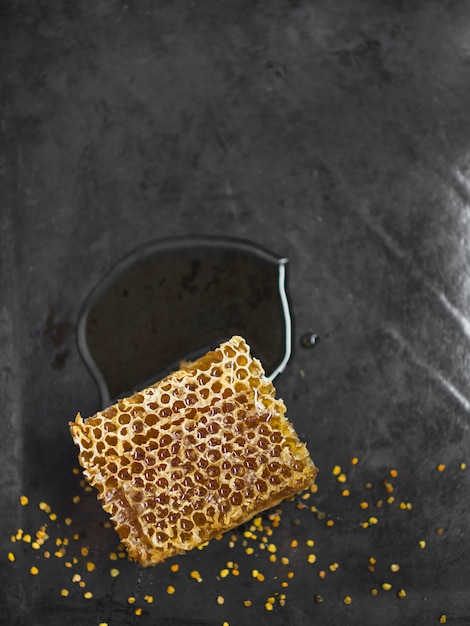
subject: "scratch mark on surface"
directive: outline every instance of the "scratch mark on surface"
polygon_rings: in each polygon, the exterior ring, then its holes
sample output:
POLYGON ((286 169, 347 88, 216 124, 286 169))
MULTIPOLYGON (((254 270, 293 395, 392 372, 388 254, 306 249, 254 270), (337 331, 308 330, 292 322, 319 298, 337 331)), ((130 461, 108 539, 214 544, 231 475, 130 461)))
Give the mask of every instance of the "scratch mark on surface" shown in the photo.
POLYGON ((229 181, 230 180, 226 180, 224 185, 225 189, 226 196, 228 200, 228 204, 230 209, 234 216, 237 216, 237 212, 238 214, 236 203, 234 199, 233 189, 229 181))
MULTIPOLYGON (((401 334, 400 332, 388 324, 385 328, 386 333, 409 355, 413 363, 423 369, 449 393, 469 415, 470 413, 470 402, 444 375, 418 355, 405 338, 401 334)), ((459 425, 468 430, 470 425, 459 418, 459 425)))
POLYGON ((466 338, 470 340, 470 320, 455 306, 451 303, 443 292, 414 264, 410 256, 376 221, 372 220, 368 212, 360 209, 356 207, 356 211, 365 222, 368 227, 377 235, 393 255, 407 266, 408 274, 417 280, 430 292, 435 296, 447 312, 456 321, 466 338))

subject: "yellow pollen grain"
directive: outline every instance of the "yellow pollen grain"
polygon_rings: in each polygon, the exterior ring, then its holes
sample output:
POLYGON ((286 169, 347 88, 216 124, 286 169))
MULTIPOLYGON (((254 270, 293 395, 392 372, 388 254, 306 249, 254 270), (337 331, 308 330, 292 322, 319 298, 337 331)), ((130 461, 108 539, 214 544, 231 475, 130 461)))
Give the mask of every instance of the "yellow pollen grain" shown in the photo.
POLYGON ((115 552, 111 552, 109 555, 109 559, 115 561, 119 560, 118 559, 117 553, 115 552))
POLYGON ((378 518, 372 516, 372 517, 368 518, 370 519, 368 520, 370 524, 377 524, 378 522, 378 518))
POLYGON ((63 588, 64 589, 61 589, 60 593, 62 597, 68 597, 69 595, 69 591, 67 589, 63 588))
POLYGON ((252 604, 251 600, 244 600, 243 603, 245 607, 250 607, 252 604))
POLYGON ((376 588, 372 588, 371 591, 371 595, 376 596, 378 595, 378 590, 376 588))
POLYGON ((339 565, 337 562, 335 562, 329 565, 329 567, 330 571, 334 572, 335 571, 338 569, 339 565))
POLYGON ((120 573, 118 569, 116 568, 112 568, 110 571, 110 573, 111 577, 116 578, 120 573))
POLYGON ((270 554, 269 558, 270 562, 274 562, 273 563, 277 561, 277 558, 275 554, 270 554))
POLYGON ((419 547, 422 549, 424 549, 426 546, 426 542, 424 540, 420 540, 418 543, 419 547))
POLYGON ((396 571, 397 573, 400 569, 400 568, 399 564, 394 563, 390 565, 390 570, 395 573, 396 571))
POLYGON ((285 565, 289 564, 289 558, 284 556, 285 557, 281 557, 281 562, 284 566, 285 565))
POLYGON ((348 605, 352 603, 352 598, 349 596, 345 596, 343 600, 343 603, 347 605, 348 605))
POLYGON ((31 543, 31 547, 36 550, 40 549, 41 545, 41 544, 36 541, 35 541, 31 543))
POLYGON ((353 457, 351 460, 351 464, 356 466, 359 461, 358 457, 353 457))
POLYGON ((47 513, 48 515, 51 511, 51 507, 48 504, 44 502, 40 502, 38 506, 39 506, 39 509, 47 513))
POLYGON ((347 478, 345 474, 344 473, 340 473, 337 477, 337 481, 341 483, 342 483, 346 482, 347 478))
POLYGON ((442 614, 439 618, 439 623, 443 624, 447 623, 447 616, 444 614, 442 614))
POLYGON ((290 546, 290 547, 295 548, 298 546, 298 541, 294 539, 294 540, 291 541, 290 546))
POLYGON ((179 564, 175 563, 170 566, 170 570, 173 572, 177 572, 179 569, 179 564))
POLYGON ((46 550, 43 554, 44 558, 48 559, 49 557, 50 559, 50 552, 46 550))
POLYGON ((392 586, 390 583, 383 583, 382 585, 382 589, 385 591, 387 591, 391 590, 392 586))
POLYGON ((93 562, 87 562, 86 564, 86 568, 88 572, 90 572, 94 571, 96 566, 95 565, 93 562))
POLYGON ((64 563, 65 567, 69 568, 69 569, 73 567, 72 562, 68 561, 64 563))
POLYGON ((9 552, 7 556, 8 560, 12 562, 16 561, 15 560, 15 555, 11 552, 9 552))
POLYGON ((389 472, 389 473, 392 478, 396 478, 398 475, 398 471, 395 469, 391 469, 389 472))
POLYGON ((29 502, 29 500, 27 496, 23 495, 20 498, 20 502, 22 506, 26 506, 29 502))
POLYGON ((369 559, 369 563, 373 565, 376 564, 377 561, 375 557, 371 556, 369 559))
POLYGON ((336 476, 338 476, 341 472, 341 467, 339 465, 335 465, 332 470, 332 474, 336 476))
POLYGON ((273 604, 270 602, 266 602, 265 605, 265 610, 270 611, 274 610, 273 609, 273 604))
POLYGON ((224 604, 225 601, 223 596, 219 595, 217 598, 217 604, 221 605, 224 604))
POLYGON ((128 597, 127 600, 128 604, 134 604, 136 602, 136 598, 132 596, 128 597))
POLYGON ((327 519, 326 526, 330 527, 334 526, 334 520, 329 519, 328 521, 327 519))
POLYGON ((23 541, 27 543, 31 543, 31 535, 29 534, 25 534, 23 537, 23 541))
POLYGON ((80 501, 80 496, 76 495, 77 496, 74 496, 72 500, 74 504, 78 504, 80 501))
POLYGON ((405 589, 399 589, 397 593, 398 598, 402 599, 406 597, 406 593, 405 589))
POLYGON ((360 503, 360 507, 363 509, 369 508, 367 507, 369 506, 368 502, 364 501, 360 503))
POLYGON ((314 540, 310 539, 306 541, 306 545, 310 547, 313 547, 315 543, 314 540))
POLYGON ((84 593, 83 596, 86 599, 91 599, 93 596, 92 592, 88 591, 84 593))
POLYGON ((269 545, 268 543, 267 550, 271 553, 276 553, 277 551, 277 546, 274 544, 270 543, 269 545))
POLYGON ((86 586, 86 585, 85 581, 80 581, 78 584, 80 588, 85 588, 86 586))
POLYGON ((72 519, 67 517, 64 521, 67 526, 70 526, 72 523, 72 519))
POLYGON ((139 607, 134 610, 134 612, 136 616, 140 616, 142 613, 142 608, 139 607))
POLYGON ((144 595, 144 599, 147 603, 152 604, 154 599, 152 595, 146 595, 148 594, 144 595))
POLYGON ((466 463, 464 462, 463 461, 460 465, 460 469, 463 470, 467 469, 466 468, 466 463))
POLYGON ((171 595, 175 593, 175 589, 174 586, 169 585, 166 590, 167 594, 171 595))
POLYGON ((37 575, 39 574, 39 570, 36 566, 32 566, 29 570, 31 575, 37 575))
POLYGON ((77 583, 81 581, 81 577, 80 574, 74 574, 72 578, 72 582, 77 583))
POLYGON ((287 574, 287 578, 291 579, 294 578, 295 574, 293 571, 289 571, 287 574))
POLYGON ((80 551, 82 556, 88 556, 89 552, 89 548, 87 547, 82 547, 80 551))
POLYGON ((49 516, 49 517, 51 520, 52 521, 56 521, 57 519, 57 515, 55 513, 51 513, 49 516))
POLYGON ((197 570, 194 570, 190 572, 190 577, 194 579, 198 582, 200 583, 203 580, 200 574, 197 570))
POLYGON ((222 578, 226 578, 229 574, 229 570, 228 568, 224 568, 219 572, 219 576, 222 578))
POLYGON ((246 554, 251 555, 254 553, 254 548, 252 547, 247 547, 245 550, 246 554))
POLYGON ((311 563, 315 563, 317 558, 316 555, 312 553, 313 554, 309 554, 307 558, 308 563, 313 564, 311 563))
POLYGON ((442 472, 446 469, 446 465, 442 463, 437 466, 437 470, 438 472, 442 472))
POLYGON ((351 496, 350 495, 350 490, 348 489, 344 489, 342 492, 342 496, 345 497, 351 496))

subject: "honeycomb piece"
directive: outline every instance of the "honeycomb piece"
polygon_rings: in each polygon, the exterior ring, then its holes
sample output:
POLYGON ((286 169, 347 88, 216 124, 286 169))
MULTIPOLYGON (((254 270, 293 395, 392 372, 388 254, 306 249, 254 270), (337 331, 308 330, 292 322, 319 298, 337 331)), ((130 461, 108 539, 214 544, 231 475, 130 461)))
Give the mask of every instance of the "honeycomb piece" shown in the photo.
POLYGON ((70 425, 72 437, 79 448, 79 461, 89 482, 96 488, 104 510, 109 514, 130 557, 144 566, 153 565, 169 557, 189 550, 219 534, 245 522, 257 514, 312 484, 318 472, 306 448, 285 416, 286 408, 282 400, 275 398, 275 390, 258 360, 251 357, 249 348, 242 337, 234 336, 231 340, 151 386, 84 420, 79 414, 70 425))

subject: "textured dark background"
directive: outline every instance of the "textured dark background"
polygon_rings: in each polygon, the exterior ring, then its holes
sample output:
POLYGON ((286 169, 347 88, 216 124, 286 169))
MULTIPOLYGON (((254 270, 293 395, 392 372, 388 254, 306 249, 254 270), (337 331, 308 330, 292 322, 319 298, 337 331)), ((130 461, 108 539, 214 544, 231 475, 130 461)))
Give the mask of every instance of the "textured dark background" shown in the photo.
MULTIPOLYGON (((437 624, 444 613, 449 623, 470 624, 470 375, 470 211, 470 5, 467 1, 305 0, 174 2, 101 0, 87 2, 3 1, 0 5, 0 308, 0 466, 0 619, 2 624, 163 624, 172 625, 271 624, 437 624), (80 410, 85 416, 98 409, 98 392, 78 353, 74 331, 80 307, 88 292, 122 255, 153 239, 192 234, 239 236, 289 258, 289 292, 295 320, 295 353, 276 385, 321 471, 318 494, 309 500, 336 522, 332 529, 310 512, 288 504, 276 539, 287 554, 290 537, 314 538, 317 563, 307 566, 304 546, 290 556, 297 572, 287 591, 286 605, 267 613, 263 604, 274 584, 275 566, 264 586, 251 578, 250 569, 265 560, 244 562, 223 543, 180 560, 183 568, 205 570, 205 581, 199 585, 181 573, 175 596, 167 597, 168 566, 142 573, 130 563, 111 589, 105 564, 93 581, 94 599, 86 601, 60 559, 43 560, 26 544, 9 542, 18 527, 37 528, 42 518, 37 503, 46 500, 59 514, 58 527, 49 522, 51 536, 66 532, 59 523, 70 510, 82 528, 92 527, 101 514, 92 495, 78 508, 70 505, 78 479, 71 471, 76 457, 66 424, 80 410), (362 511, 358 503, 387 497, 380 483, 396 467, 394 504, 362 511), (137 618, 126 602, 127 596, 152 587, 156 600, 137 618), (225 586, 215 575, 230 558, 240 561, 241 575, 225 586), (344 468, 352 496, 344 498, 331 470, 336 463, 344 468), (312 351, 300 348, 300 336, 310 330, 322 338, 312 351), (359 523, 373 513, 380 523, 365 530, 359 523), (41 574, 33 578, 27 570, 36 558, 41 574), (18 505, 22 492, 30 496, 28 508, 18 505), (17 561, 9 564, 5 554, 14 547, 17 561), (375 572, 368 571, 369 556, 378 558, 375 572), (67 600, 58 594, 62 586, 72 589, 67 600), (222 591, 227 600, 222 607, 214 601, 222 591), (394 583, 390 592, 381 591, 381 582, 394 583), (400 572, 390 573, 389 563, 400 563, 400 572), (408 595, 400 601, 395 593, 402 586, 408 595), (412 503, 412 510, 400 510, 400 501, 412 503), (332 561, 341 565, 335 573, 327 568, 332 561), (254 602, 248 610, 241 601, 249 597, 254 602), (361 460, 354 469, 349 462, 354 455, 361 460)), ((106 542, 113 543, 114 534, 100 530, 106 542)))

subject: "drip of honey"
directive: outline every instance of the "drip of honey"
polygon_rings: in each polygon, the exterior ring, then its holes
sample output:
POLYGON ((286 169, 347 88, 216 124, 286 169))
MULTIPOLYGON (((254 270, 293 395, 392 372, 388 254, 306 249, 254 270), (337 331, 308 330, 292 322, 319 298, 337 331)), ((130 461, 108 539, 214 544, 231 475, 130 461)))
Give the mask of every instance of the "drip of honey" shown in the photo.
POLYGON ((254 356, 262 362, 267 375, 273 380, 285 367, 291 354, 291 319, 285 287, 287 260, 246 241, 227 238, 197 237, 182 237, 146 244, 119 261, 88 296, 82 308, 78 325, 78 341, 81 354, 99 387, 103 408, 114 400, 152 384, 178 368, 181 362, 194 360, 234 335, 242 335, 251 346, 254 356))

